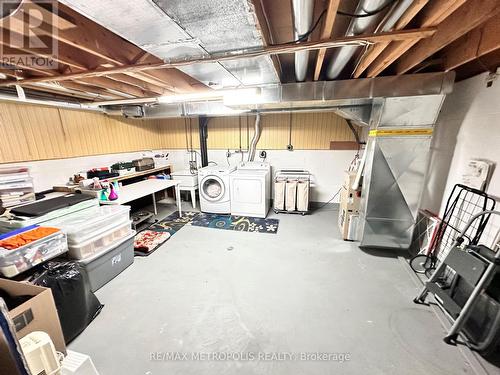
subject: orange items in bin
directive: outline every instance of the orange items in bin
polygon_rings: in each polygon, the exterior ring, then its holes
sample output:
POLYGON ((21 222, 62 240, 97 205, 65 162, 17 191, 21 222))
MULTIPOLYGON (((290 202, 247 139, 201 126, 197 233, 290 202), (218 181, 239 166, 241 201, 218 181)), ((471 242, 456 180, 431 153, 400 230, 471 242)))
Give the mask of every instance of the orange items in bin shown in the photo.
POLYGON ((21 233, 9 238, 0 241, 0 247, 2 247, 9 250, 13 250, 40 239, 48 236, 59 231, 59 229, 50 227, 38 227, 38 228, 25 232, 21 233))

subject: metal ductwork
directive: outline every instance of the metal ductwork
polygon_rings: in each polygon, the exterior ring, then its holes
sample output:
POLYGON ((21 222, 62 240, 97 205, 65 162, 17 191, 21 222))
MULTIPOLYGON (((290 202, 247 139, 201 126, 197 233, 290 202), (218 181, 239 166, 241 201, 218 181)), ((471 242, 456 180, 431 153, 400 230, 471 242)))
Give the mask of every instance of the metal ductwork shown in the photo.
MULTIPOLYGON (((356 46, 345 46, 334 51, 330 63, 327 68, 327 75, 328 79, 336 79, 342 72, 348 63, 349 63, 360 47, 356 46)), ((345 35, 350 36, 366 33, 371 33, 377 30, 377 28, 387 11, 385 10, 371 16, 357 18, 353 18, 349 26, 345 35)), ((387 31, 391 30, 402 15, 415 0, 402 0, 396 5, 380 27, 380 31, 387 31)), ((355 14, 368 14, 382 8, 392 0, 361 0, 356 9, 355 14)))
POLYGON ((205 115, 210 116, 235 116, 244 112, 254 111, 260 112, 306 111, 334 110, 342 116, 367 125, 370 120, 372 104, 375 99, 425 95, 445 95, 451 92, 455 76, 454 71, 445 73, 430 73, 410 75, 378 77, 351 80, 321 81, 264 86, 260 89, 258 98, 254 100, 247 98, 243 95, 232 95, 223 101, 211 101, 162 104, 149 104, 144 106, 145 119, 179 117, 185 117, 205 115))
POLYGON ((408 249, 411 243, 413 230, 416 221, 425 179, 434 125, 437 120, 445 95, 422 95, 417 96, 380 99, 374 102, 368 143, 365 151, 366 157, 360 214, 361 222, 361 246, 369 248, 389 248, 408 249))
POLYGON ((255 158, 256 149, 262 132, 260 124, 261 122, 261 114, 259 113, 258 112, 255 121, 255 131, 250 145, 249 152, 248 161, 252 162, 255 158))
MULTIPOLYGON (((312 26, 314 6, 314 0, 292 0, 294 31, 294 37, 296 41, 308 34, 312 26)), ((309 51, 301 51, 295 53, 295 70, 296 80, 300 82, 304 81, 306 79, 309 56, 309 51)))

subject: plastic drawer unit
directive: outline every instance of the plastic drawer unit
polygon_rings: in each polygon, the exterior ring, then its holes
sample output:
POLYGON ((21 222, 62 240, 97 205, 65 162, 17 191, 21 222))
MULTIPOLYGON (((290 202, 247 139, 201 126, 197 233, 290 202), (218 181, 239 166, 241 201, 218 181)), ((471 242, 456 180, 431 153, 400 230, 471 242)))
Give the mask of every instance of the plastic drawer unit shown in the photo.
POLYGON ((94 292, 106 284, 122 272, 134 262, 134 240, 135 232, 132 232, 129 236, 115 244, 108 247, 104 251, 89 258, 78 262, 85 270, 88 274, 91 290, 94 292))
MULTIPOLYGON (((68 250, 66 235, 61 231, 56 232, 20 247, 12 250, 0 247, 0 273, 6 277, 13 277, 37 265, 64 253, 68 250)), ((10 238, 8 234, 1 237, 5 239, 10 238)), ((19 234, 17 230, 11 236, 15 236, 19 234)), ((22 232, 27 233, 30 230, 22 232)))

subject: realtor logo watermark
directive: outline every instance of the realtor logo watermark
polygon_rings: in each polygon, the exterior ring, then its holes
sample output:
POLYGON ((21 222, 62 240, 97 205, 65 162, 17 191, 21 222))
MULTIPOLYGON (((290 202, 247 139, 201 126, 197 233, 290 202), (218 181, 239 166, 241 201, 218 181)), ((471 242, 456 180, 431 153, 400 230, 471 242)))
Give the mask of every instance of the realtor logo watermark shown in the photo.
POLYGON ((151 352, 149 357, 150 361, 159 362, 198 361, 220 362, 229 361, 238 361, 242 362, 257 361, 303 361, 316 362, 318 361, 343 363, 351 360, 351 353, 345 352, 151 352))
POLYGON ((58 69, 58 64, 56 58, 58 54, 58 2, 54 0, 41 0, 26 2, 19 0, 0 0, 0 23, 1 27, 0 64, 2 68, 13 69, 33 68, 38 69, 58 69))

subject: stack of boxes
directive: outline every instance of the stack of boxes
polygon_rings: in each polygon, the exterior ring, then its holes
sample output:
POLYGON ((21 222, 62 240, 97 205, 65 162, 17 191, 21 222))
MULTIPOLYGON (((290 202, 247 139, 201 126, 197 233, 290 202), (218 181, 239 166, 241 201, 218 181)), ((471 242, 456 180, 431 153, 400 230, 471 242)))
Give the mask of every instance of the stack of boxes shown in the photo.
POLYGON ((340 200, 340 205, 338 223, 342 238, 345 240, 356 240, 357 230, 357 224, 359 220, 359 214, 361 195, 361 190, 354 190, 352 187, 356 177, 357 172, 353 171, 346 171, 344 181, 341 189, 340 200))
POLYGON ((35 200, 35 197, 33 181, 30 175, 28 167, 9 167, 7 168, 0 168, 0 207, 7 208, 30 202, 35 200))

